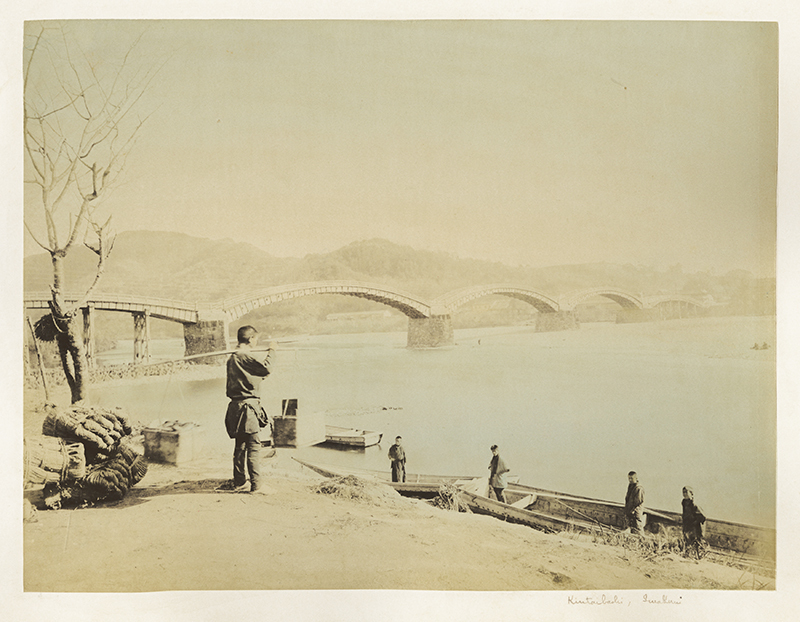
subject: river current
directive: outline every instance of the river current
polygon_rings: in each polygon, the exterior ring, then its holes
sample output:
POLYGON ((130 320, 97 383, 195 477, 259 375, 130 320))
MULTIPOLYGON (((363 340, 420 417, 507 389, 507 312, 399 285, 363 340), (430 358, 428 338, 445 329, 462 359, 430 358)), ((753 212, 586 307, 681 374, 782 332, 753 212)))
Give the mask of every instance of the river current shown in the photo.
MULTIPOLYGON (((271 376, 263 384, 264 405, 278 415, 282 398, 297 398, 300 412, 325 413, 326 423, 382 431, 382 444, 361 451, 317 446, 297 449, 298 457, 325 463, 388 470, 387 450, 397 435, 403 436, 409 472, 485 476, 491 456, 489 448, 493 443, 522 483, 599 498, 623 500, 630 469, 638 472, 649 507, 680 511, 682 486, 693 486, 698 503, 711 517, 775 527, 776 432, 775 318, 707 318, 636 324, 584 324, 577 330, 539 334, 527 326, 456 331, 454 347, 425 350, 407 349, 405 333, 311 336, 280 343, 271 376), (770 349, 753 349, 754 343, 771 345, 770 349)), ((221 421, 227 404, 223 378, 190 381, 165 377, 138 383, 97 385, 91 389, 93 400, 103 405, 119 405, 145 423, 167 420, 195 421, 204 426, 209 454, 229 456, 232 448, 221 421)), ((153 351, 166 358, 182 356, 181 340, 154 343, 153 351)), ((117 363, 127 352, 124 343, 118 350, 99 355, 100 362, 117 363)))

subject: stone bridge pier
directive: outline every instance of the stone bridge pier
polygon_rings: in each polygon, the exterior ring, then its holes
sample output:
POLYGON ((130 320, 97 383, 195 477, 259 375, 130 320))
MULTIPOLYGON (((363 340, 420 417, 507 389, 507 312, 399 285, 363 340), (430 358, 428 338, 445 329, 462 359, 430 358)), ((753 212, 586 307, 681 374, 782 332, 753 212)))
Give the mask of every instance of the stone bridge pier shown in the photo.
POLYGON ((434 315, 430 317, 418 318, 409 318, 408 327, 407 347, 412 348, 424 348, 454 345, 454 337, 451 314, 445 315, 434 315))
MULTIPOLYGON (((185 356, 228 350, 229 319, 222 310, 198 311, 198 322, 184 325, 185 356)), ((214 357, 195 359, 199 364, 206 364, 213 362, 214 357)))

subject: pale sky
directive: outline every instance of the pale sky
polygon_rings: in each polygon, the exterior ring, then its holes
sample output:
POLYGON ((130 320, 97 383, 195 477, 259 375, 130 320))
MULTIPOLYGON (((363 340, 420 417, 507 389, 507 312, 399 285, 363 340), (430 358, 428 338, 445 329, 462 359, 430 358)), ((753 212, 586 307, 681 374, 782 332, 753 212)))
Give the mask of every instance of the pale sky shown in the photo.
MULTIPOLYGON (((106 200, 118 231, 148 229, 248 242, 278 257, 331 251, 357 240, 378 237, 401 244, 516 265, 543 266, 607 261, 664 268, 679 263, 688 271, 746 269, 764 277, 775 275, 777 131, 777 24, 732 22, 446 21, 209 21, 73 21, 66 28, 91 59, 118 58, 138 34, 145 33, 137 50, 142 63, 165 63, 139 107, 143 114, 152 113, 128 162, 124 182, 106 200)), ((36 194, 27 195, 26 206, 36 212, 36 194)))

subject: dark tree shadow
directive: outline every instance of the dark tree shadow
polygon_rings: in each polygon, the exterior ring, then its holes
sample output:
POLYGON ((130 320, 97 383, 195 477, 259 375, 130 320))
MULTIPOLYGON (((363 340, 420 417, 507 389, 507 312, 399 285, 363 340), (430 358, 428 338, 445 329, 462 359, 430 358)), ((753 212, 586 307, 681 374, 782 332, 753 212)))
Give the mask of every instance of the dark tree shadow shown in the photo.
MULTIPOLYGON (((123 509, 144 503, 153 498, 167 495, 188 494, 241 494, 229 489, 230 479, 201 479, 197 480, 185 480, 157 486, 132 487, 121 500, 103 500, 90 503, 85 503, 74 505, 67 505, 60 509, 87 509, 91 508, 118 509, 123 509)), ((42 491, 26 491, 24 495, 38 510, 49 512, 58 510, 50 510, 45 507, 42 491)))

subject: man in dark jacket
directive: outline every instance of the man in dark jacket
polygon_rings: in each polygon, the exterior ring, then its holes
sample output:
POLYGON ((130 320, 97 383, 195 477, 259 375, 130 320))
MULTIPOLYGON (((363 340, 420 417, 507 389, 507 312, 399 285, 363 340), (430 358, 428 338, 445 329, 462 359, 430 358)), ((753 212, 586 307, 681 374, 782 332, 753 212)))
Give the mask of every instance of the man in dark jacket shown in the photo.
POLYGON ((238 347, 227 361, 227 372, 226 393, 230 401, 226 412, 225 421, 227 433, 235 442, 233 461, 233 488, 238 492, 247 492, 247 473, 250 479, 250 493, 264 493, 260 480, 260 457, 261 441, 258 434, 263 427, 272 426, 272 419, 261 405, 260 398, 260 383, 270 372, 270 358, 273 350, 272 343, 265 357, 257 357, 250 351, 257 344, 258 336, 256 329, 251 326, 242 326, 237 332, 238 347))
POLYGON ((499 449, 497 445, 492 445, 490 449, 493 455, 489 467, 490 472, 489 485, 493 490, 498 501, 505 503, 507 502, 505 497, 504 490, 507 486, 507 478, 506 473, 510 471, 506 464, 499 454, 499 449))
POLYGON ((696 543, 700 544, 703 540, 703 529, 706 518, 700 507, 696 505, 693 496, 693 489, 687 486, 683 488, 682 511, 682 529, 686 545, 690 546, 696 543))
POLYGON ((628 475, 629 483, 625 499, 625 506, 624 510, 625 514, 626 526, 630 528, 631 534, 641 534, 644 523, 644 492, 642 487, 638 482, 638 477, 635 471, 631 471, 628 475))
POLYGON ((391 462, 392 476, 392 482, 405 482, 406 480, 405 466, 406 462, 406 458, 404 450, 402 446, 402 438, 398 435, 395 440, 395 444, 390 447, 388 455, 391 462))

